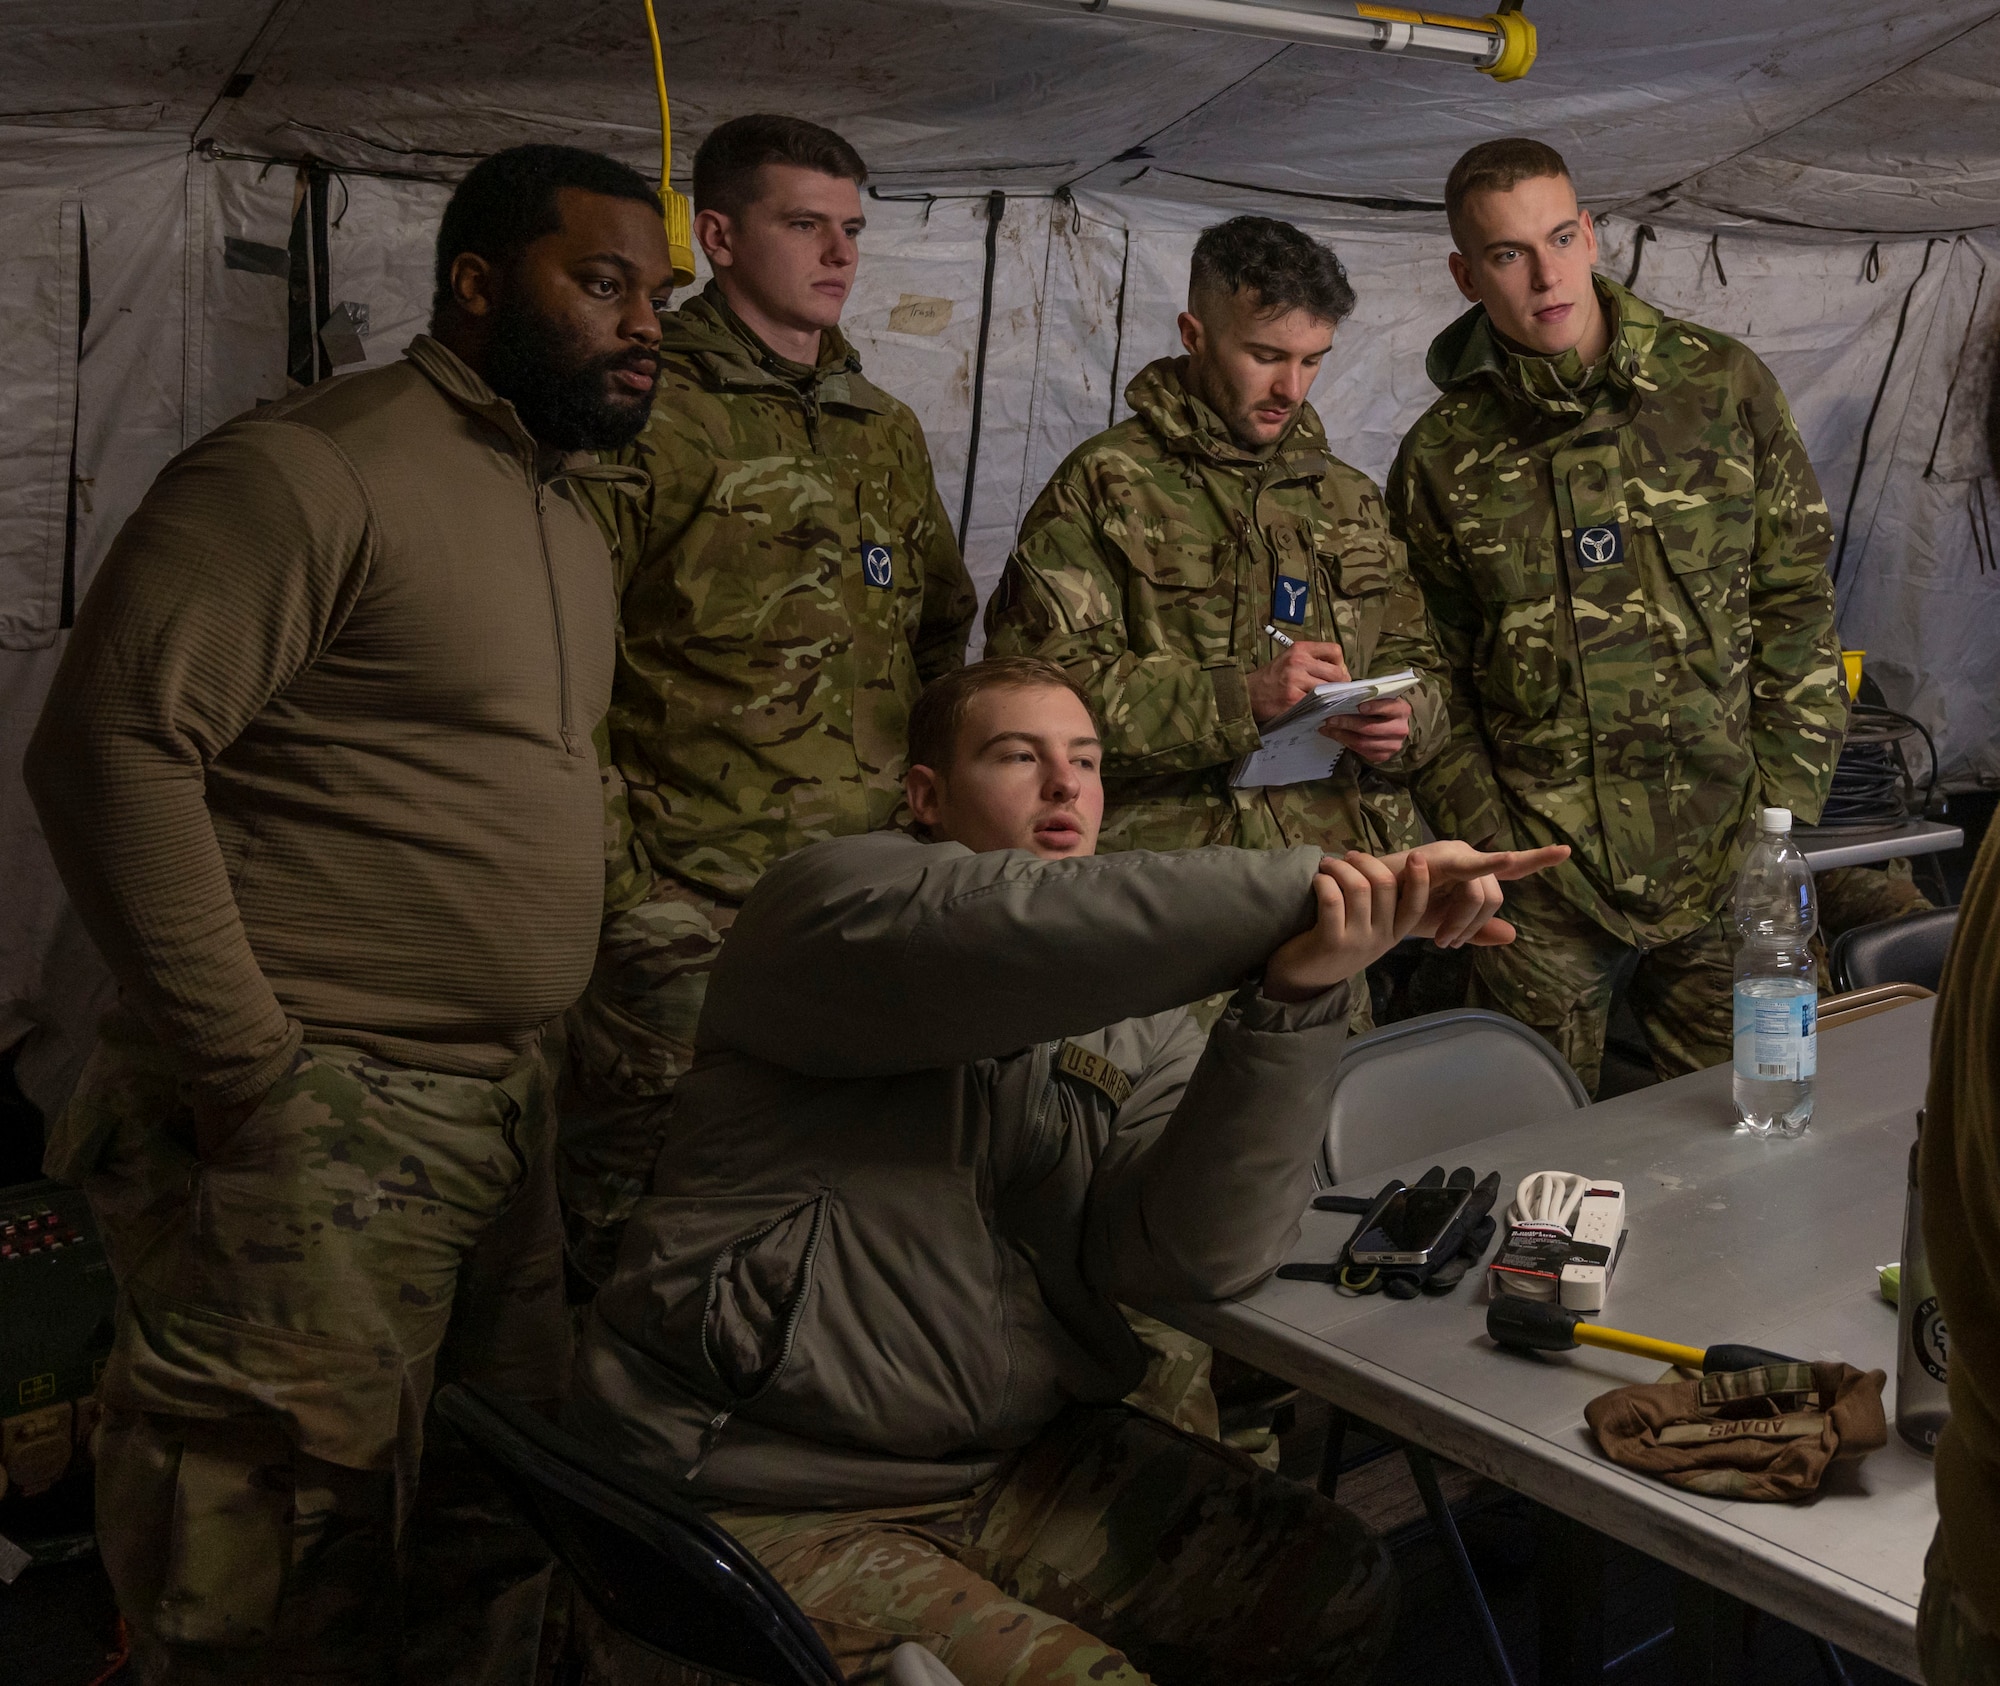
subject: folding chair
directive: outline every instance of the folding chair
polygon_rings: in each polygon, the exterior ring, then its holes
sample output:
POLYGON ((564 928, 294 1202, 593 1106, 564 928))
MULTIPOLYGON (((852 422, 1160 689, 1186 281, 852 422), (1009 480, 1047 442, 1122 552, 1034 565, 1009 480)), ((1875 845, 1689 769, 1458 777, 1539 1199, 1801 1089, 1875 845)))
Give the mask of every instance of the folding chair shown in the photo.
MULTIPOLYGON (((845 1686, 843 1674, 804 1614, 756 1559, 702 1511, 660 1478, 624 1468, 522 1404, 468 1383, 441 1388, 434 1401, 438 1415, 467 1441, 576 1581, 577 1588, 602 1618, 621 1633, 672 1662, 753 1686, 845 1686)), ((955 1676, 922 1647, 906 1643, 893 1654, 888 1674, 893 1686, 958 1686, 955 1676)))
POLYGON ((1923 912, 1852 928, 1836 938, 1829 955, 1829 966, 1838 990, 1854 991, 1892 983, 1915 984, 1933 992, 1938 988, 1958 914, 1956 907, 1923 912))
POLYGON ((1326 1184, 1369 1177, 1412 1159, 1444 1156, 1460 1145, 1590 1104, 1582 1084, 1558 1053, 1535 1031, 1500 1013, 1468 1008, 1435 1013, 1390 1025, 1356 1039, 1342 1051, 1319 1174, 1326 1184))
POLYGON ((1821 1033, 1897 1008, 1910 1002, 1933 998, 1934 992, 1917 984, 1891 983, 1829 996, 1820 1001, 1816 1015, 1816 1027, 1821 1033))

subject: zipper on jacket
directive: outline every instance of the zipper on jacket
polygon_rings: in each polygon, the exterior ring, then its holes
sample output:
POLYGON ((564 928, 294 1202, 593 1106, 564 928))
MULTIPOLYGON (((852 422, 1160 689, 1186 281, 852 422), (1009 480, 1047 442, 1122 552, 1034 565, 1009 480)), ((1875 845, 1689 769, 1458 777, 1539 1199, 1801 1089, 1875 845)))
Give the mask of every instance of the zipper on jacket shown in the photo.
MULTIPOLYGON (((785 1324, 779 1352, 764 1381, 751 1394, 720 1410, 704 1429, 693 1460, 681 1479, 692 1482, 709 1460, 728 1421, 739 1407, 754 1403, 774 1386, 789 1361, 810 1292, 813 1271, 832 1191, 823 1187, 813 1199, 814 1215, 800 1262, 800 1286, 785 1324)), ((711 1264, 702 1320, 702 1350, 711 1370, 721 1379, 708 1348, 708 1315, 714 1304, 724 1264, 740 1247, 751 1244, 770 1233, 800 1208, 795 1206, 726 1247, 711 1264)))
POLYGON ((818 429, 820 410, 816 392, 801 389, 800 395, 809 447, 815 455, 821 450, 818 429))
POLYGON ((1040 1076, 1040 1099, 1032 1114, 1014 1184, 1038 1166, 1043 1148, 1050 1131, 1050 1116, 1056 1104, 1058 1090, 1057 1059, 1062 1045, 1060 1039, 1037 1045, 1032 1056, 1040 1076))
POLYGON ((694 1459, 682 1476, 683 1482, 692 1482, 706 1464, 725 1426, 734 1412, 734 1407, 725 1407, 711 1419, 702 1432, 694 1459))
MULTIPOLYGON (((577 753, 572 713, 571 690, 565 628, 559 587, 546 530, 546 483, 536 477, 534 495, 536 508, 538 537, 549 591, 560 694, 559 715, 560 732, 565 749, 570 754, 577 753)), ((531 462, 528 470, 532 476, 537 472, 531 462)))
MULTIPOLYGON (((1058 1082, 1056 1061, 1062 1042, 1058 1039, 1035 1045, 1031 1055, 1031 1094, 1038 1074, 1040 1092, 1014 1173, 1006 1186, 1008 1192, 1021 1185, 1030 1169, 1037 1163, 1057 1098, 1058 1082)), ((1012 1279, 1020 1264, 991 1212, 987 1213, 989 1235, 995 1259, 996 1279, 1000 1285, 999 1327, 1006 1358, 1005 1380, 995 1418, 1000 1421, 1009 1420, 1020 1377, 1020 1365, 1015 1346, 1012 1312, 1012 1279)))

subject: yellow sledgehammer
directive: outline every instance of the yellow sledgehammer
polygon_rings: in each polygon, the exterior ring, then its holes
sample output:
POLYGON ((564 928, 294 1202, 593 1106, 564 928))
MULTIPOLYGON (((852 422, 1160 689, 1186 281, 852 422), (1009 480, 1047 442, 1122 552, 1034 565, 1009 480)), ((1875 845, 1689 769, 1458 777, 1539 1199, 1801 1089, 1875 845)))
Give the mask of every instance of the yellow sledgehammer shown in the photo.
POLYGON ((1746 1370, 1770 1364, 1796 1362, 1784 1355, 1747 1345, 1719 1344, 1703 1348, 1680 1344, 1591 1323, 1556 1303, 1503 1294, 1491 1301, 1487 1316, 1487 1333, 1500 1345, 1520 1350, 1565 1351, 1584 1345, 1622 1352, 1705 1373, 1746 1370))

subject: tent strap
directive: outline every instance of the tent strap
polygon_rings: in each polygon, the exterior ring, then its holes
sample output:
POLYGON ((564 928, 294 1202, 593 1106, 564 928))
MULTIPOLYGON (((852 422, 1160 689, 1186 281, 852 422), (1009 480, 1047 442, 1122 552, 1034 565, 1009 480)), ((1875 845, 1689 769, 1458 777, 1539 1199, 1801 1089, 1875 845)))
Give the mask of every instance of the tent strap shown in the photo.
POLYGON ((1115 426, 1118 400, 1120 395, 1119 382, 1122 360, 1122 349, 1131 239, 1129 226, 1124 232, 1124 247, 1119 278, 1114 335, 1114 347, 1110 380, 1110 389, 1106 427, 1115 426))
POLYGON ((77 224, 77 313, 76 356, 78 400, 72 407, 63 569, 61 579, 58 628, 68 629, 74 626, 76 599, 76 569, 79 523, 78 445, 81 414, 81 371, 85 335, 92 307, 89 257, 87 208, 79 206, 77 224))
POLYGON ((980 320, 971 403, 970 430, 958 535, 960 554, 964 554, 971 516, 982 421, 983 395, 994 296, 998 234, 1006 203, 1006 195, 997 189, 987 195, 984 269, 980 320))

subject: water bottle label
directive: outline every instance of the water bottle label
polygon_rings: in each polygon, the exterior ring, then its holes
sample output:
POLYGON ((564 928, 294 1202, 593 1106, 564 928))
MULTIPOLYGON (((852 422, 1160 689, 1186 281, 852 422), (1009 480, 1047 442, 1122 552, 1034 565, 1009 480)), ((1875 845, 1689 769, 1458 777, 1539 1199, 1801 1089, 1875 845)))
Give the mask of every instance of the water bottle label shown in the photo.
POLYGON ((1925 1371, 1939 1383, 1947 1382, 1948 1367, 1948 1339, 1946 1326, 1936 1296, 1921 1301, 1916 1308, 1911 1327, 1911 1341, 1915 1356, 1925 1371))
POLYGON ((1755 994, 1739 984, 1734 993, 1734 1065, 1737 1076, 1755 1080, 1802 1081, 1816 1077, 1816 993, 1772 997, 1755 994))

